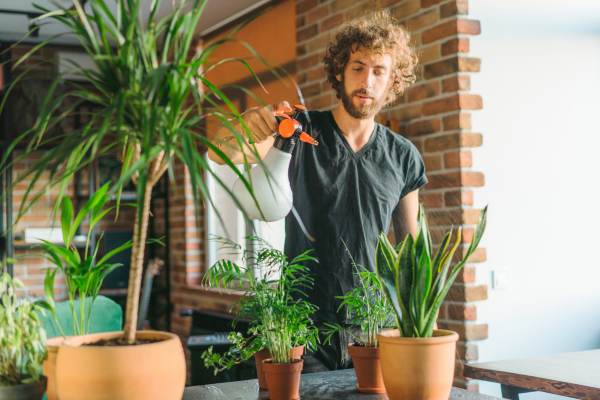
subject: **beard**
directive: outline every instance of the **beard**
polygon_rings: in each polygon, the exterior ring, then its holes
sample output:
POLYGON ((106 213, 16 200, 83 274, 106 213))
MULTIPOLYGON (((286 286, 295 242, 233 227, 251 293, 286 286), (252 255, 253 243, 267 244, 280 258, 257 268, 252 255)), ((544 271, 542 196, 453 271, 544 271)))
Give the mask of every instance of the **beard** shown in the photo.
POLYGON ((380 110, 386 105, 387 93, 385 93, 377 99, 374 93, 369 91, 366 89, 358 89, 349 94, 346 89, 344 76, 342 74, 340 97, 340 99, 347 113, 354 119, 368 119, 372 118, 379 113, 380 110), (353 100, 356 95, 362 95, 371 97, 373 103, 369 104, 363 104, 355 105, 353 100))

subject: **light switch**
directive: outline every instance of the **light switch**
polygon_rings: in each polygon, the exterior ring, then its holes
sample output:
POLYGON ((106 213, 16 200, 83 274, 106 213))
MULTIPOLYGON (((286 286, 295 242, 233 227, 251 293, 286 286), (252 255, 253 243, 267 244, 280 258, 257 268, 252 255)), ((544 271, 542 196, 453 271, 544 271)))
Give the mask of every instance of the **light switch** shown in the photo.
POLYGON ((507 289, 509 284, 508 279, 508 272, 506 271, 492 271, 492 285, 493 289, 507 289))

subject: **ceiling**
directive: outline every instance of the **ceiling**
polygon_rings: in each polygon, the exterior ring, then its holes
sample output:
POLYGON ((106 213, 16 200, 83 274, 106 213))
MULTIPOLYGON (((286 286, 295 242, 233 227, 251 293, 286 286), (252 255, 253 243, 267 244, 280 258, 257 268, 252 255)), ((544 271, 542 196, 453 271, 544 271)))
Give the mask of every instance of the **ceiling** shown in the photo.
MULTIPOLYGON (((196 30, 202 36, 234 20, 271 1, 272 0, 208 0, 196 30)), ((28 20, 26 16, 10 14, 0 14, 0 41, 15 41, 24 36, 28 31, 28 20)), ((0 9, 40 12, 32 4, 36 4, 51 10, 56 9, 52 0, 0 0, 0 9)), ((40 28, 40 37, 29 41, 39 41, 63 32, 60 26, 53 22, 40 28)), ((158 17, 166 15, 172 9, 174 3, 178 5, 180 0, 162 0, 158 17)), ((146 16, 152 0, 142 0, 142 8, 146 16)), ((60 43, 77 43, 76 39, 67 37, 60 38, 60 43)), ((72 0, 53 0, 64 6, 72 6, 72 0)), ((111 9, 116 9, 116 0, 105 0, 111 9)))

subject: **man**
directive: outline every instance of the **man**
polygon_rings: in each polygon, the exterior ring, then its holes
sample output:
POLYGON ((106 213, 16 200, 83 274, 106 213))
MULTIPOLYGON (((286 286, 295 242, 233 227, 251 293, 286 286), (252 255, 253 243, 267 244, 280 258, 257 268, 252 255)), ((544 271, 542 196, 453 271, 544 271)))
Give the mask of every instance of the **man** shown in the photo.
MULTIPOLYGON (((408 140, 375 122, 374 118, 385 105, 391 104, 415 79, 414 71, 417 59, 409 43, 409 36, 387 11, 378 11, 361 18, 345 23, 328 46, 324 60, 328 80, 341 103, 331 111, 310 113, 311 122, 307 132, 320 143, 318 147, 299 142, 293 152, 289 173, 294 205, 308 232, 316 239, 313 243, 306 237, 292 213, 286 217, 285 253, 289 260, 310 249, 319 262, 308 265, 314 279, 314 288, 306 291, 309 301, 320 308, 313 318, 319 329, 329 322, 345 323, 345 310, 338 311, 341 300, 335 296, 342 296, 359 284, 349 258, 348 251, 358 264, 373 271, 377 239, 380 232, 387 232, 392 221, 397 241, 402 241, 407 233, 417 234, 418 189, 427 183, 423 161, 415 146, 408 140)), ((251 132, 260 156, 264 157, 273 143, 273 135, 277 133, 278 124, 274 114, 292 111, 287 101, 269 107, 250 109, 242 115, 251 132)), ((305 371, 346 368, 350 365, 346 346, 351 340, 349 335, 334 335, 331 346, 319 346, 316 353, 305 359, 305 371)), ((242 153, 226 143, 234 143, 234 135, 225 127, 217 132, 217 145, 236 161, 242 162, 242 153)), ((222 162, 212 151, 208 155, 213 161, 222 162)), ((248 147, 246 154, 251 155, 248 147)))

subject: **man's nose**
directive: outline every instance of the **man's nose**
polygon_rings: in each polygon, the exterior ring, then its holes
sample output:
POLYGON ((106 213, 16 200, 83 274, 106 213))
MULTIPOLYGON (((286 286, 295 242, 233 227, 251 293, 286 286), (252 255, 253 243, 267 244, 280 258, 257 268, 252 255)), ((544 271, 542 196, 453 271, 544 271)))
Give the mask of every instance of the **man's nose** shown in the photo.
POLYGON ((372 80, 373 78, 370 70, 366 68, 361 77, 361 88, 370 89, 371 89, 372 85, 372 80))

